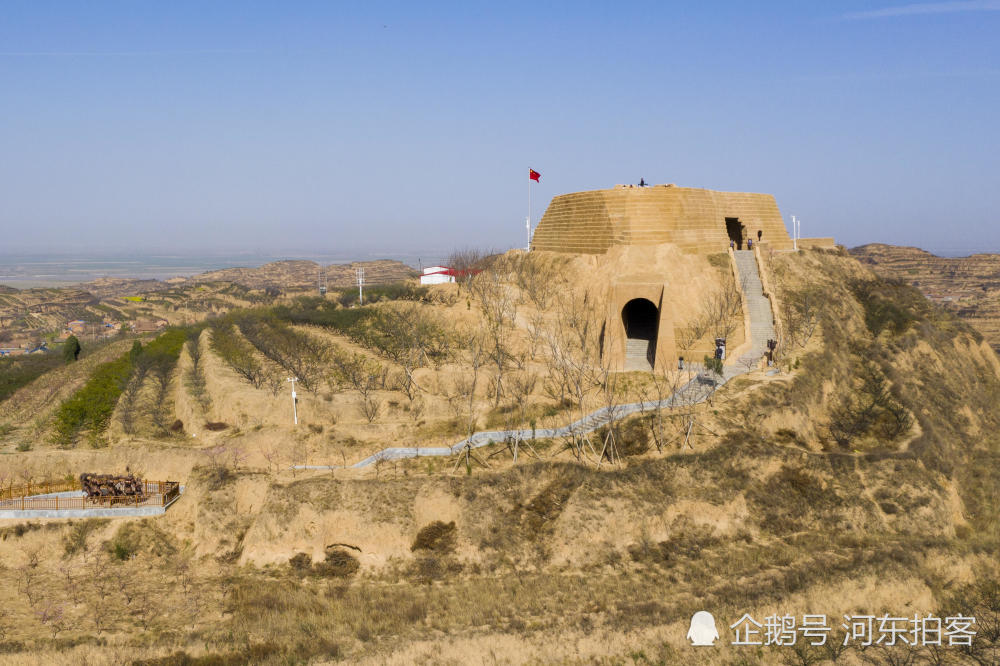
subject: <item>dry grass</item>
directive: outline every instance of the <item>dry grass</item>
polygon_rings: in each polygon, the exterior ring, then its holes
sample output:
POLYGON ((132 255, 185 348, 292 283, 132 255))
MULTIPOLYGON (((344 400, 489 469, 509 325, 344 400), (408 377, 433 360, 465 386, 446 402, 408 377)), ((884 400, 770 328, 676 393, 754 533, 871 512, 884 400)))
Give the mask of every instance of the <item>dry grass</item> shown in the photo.
MULTIPOLYGON (((533 443, 546 459, 490 457, 491 467, 450 476, 453 461, 422 459, 362 472, 347 470, 299 474, 256 454, 254 446, 303 447, 314 456, 373 446, 449 436, 466 422, 429 394, 425 425, 398 407, 386 423, 365 424, 344 395, 305 395, 300 407, 330 416, 320 428, 280 429, 268 397, 245 388, 207 352, 202 359, 210 405, 195 423, 224 421, 237 427, 198 436, 210 440, 200 452, 171 442, 141 452, 185 471, 187 494, 162 520, 116 523, 22 524, 1 528, 0 608, 9 609, 0 650, 15 663, 96 662, 120 654, 146 664, 323 663, 327 662, 432 663, 817 663, 839 655, 817 650, 743 652, 727 647, 699 652, 685 646, 686 621, 695 610, 709 609, 728 624, 744 613, 909 613, 961 608, 989 620, 996 615, 1000 541, 998 450, 1000 383, 996 358, 947 318, 890 284, 866 292, 892 304, 870 312, 847 286, 870 278, 853 262, 835 253, 805 252, 775 260, 778 285, 813 281, 828 294, 816 337, 781 361, 794 372, 769 381, 751 377, 728 385, 697 412, 701 429, 691 448, 643 451, 648 416, 617 423, 615 435, 628 455, 621 464, 596 466, 571 460, 559 441, 533 443), (850 383, 850 370, 861 356, 878 365, 896 399, 918 419, 913 433, 890 446, 872 433, 851 449, 831 445, 824 430, 834 398, 850 383), (152 610, 133 605, 121 591, 105 593, 108 625, 96 625, 88 602, 76 603, 60 569, 69 563, 95 574, 76 578, 76 587, 100 598, 95 586, 125 579, 159 604, 152 610), (38 617, 46 599, 63 604, 74 621, 57 630, 38 617), (37 585, 31 600, 18 584, 26 575, 37 585)), ((837 663, 898 663, 935 656, 875 649, 841 654, 837 663)), ((484 395, 480 418, 498 424, 521 412, 508 405, 490 406, 484 395)), ((436 390, 462 368, 452 366, 420 378, 436 390)), ((119 460, 129 446, 87 453, 89 462, 119 460)), ((980 653, 953 657, 988 661, 997 639, 985 634, 980 653)), ((432 306, 465 311, 464 302, 432 306)))

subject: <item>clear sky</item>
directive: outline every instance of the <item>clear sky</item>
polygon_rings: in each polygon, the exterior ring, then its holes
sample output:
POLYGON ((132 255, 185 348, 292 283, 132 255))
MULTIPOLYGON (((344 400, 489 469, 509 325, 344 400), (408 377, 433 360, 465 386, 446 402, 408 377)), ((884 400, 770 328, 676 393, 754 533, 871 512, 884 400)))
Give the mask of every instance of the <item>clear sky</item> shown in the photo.
POLYGON ((532 192, 532 217, 538 221, 552 195, 637 181, 774 193, 784 216, 800 216, 804 235, 832 235, 849 246, 875 241, 915 245, 938 251, 1000 250, 1000 130, 1000 0, 976 0, 914 4, 894 2, 461 2, 451 3, 0 0, 0 251, 88 251, 445 252, 457 246, 509 247, 523 244, 529 166, 543 174, 532 192))

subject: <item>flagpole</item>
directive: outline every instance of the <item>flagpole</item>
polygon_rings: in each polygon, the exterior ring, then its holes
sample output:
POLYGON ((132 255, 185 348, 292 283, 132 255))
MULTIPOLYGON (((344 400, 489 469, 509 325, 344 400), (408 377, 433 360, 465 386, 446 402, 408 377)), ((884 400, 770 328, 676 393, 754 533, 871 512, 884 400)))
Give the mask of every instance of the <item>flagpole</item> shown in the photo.
POLYGON ((532 180, 530 176, 530 168, 529 170, 528 193, 528 206, 526 222, 526 229, 527 241, 526 250, 530 250, 531 233, 530 230, 531 201, 531 184, 532 180))

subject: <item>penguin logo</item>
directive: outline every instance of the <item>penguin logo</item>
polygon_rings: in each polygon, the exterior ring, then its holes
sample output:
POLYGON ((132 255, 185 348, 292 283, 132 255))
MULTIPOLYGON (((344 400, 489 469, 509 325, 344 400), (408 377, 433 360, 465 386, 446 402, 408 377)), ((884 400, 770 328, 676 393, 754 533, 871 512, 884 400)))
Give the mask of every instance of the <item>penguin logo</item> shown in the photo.
POLYGON ((686 637, 691 641, 693 646, 712 646, 719 637, 714 618, 711 613, 704 611, 699 611, 692 616, 689 630, 686 637))

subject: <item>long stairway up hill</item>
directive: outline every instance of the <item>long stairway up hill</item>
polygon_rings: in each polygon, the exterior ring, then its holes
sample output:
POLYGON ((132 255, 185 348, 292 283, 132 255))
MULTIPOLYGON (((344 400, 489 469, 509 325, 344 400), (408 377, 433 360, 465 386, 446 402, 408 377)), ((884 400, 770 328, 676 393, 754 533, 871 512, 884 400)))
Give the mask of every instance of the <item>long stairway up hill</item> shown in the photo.
MULTIPOLYGON (((770 300, 764 293, 754 252, 749 250, 737 250, 734 254, 737 269, 749 312, 751 328, 751 345, 749 350, 740 356, 736 365, 741 367, 760 358, 767 350, 767 341, 776 337, 770 300)), ((737 374, 731 366, 727 368, 727 377, 737 374)))

